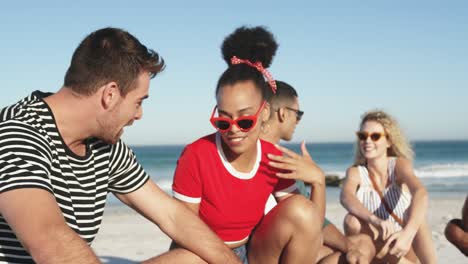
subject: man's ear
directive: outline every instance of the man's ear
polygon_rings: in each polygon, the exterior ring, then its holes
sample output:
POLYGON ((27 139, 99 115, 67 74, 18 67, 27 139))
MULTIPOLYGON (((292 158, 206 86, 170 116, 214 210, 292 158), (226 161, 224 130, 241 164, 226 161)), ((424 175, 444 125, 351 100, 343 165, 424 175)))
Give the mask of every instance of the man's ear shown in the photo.
POLYGON ((262 112, 262 121, 265 122, 269 120, 270 116, 270 114, 271 108, 269 103, 266 103, 262 112))
POLYGON ((280 107, 277 112, 278 120, 280 123, 285 121, 286 117, 286 112, 284 107, 280 107))
POLYGON ((109 82, 101 87, 98 91, 100 91, 102 107, 107 110, 107 109, 111 109, 115 107, 120 100, 121 98, 121 94, 118 86, 116 82, 109 82))

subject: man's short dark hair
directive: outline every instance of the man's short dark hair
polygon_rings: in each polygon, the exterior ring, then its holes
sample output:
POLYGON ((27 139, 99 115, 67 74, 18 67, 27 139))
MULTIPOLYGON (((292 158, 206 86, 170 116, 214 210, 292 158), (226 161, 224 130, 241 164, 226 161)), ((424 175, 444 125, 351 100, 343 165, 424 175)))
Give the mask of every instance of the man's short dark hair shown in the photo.
POLYGON ((269 102, 272 108, 277 108, 285 106, 283 105, 289 103, 293 103, 295 99, 295 98, 299 97, 295 89, 290 85, 285 82, 277 80, 276 81, 277 89, 275 94, 272 94, 272 95, 269 102))
POLYGON ((99 87, 113 81, 118 84, 121 93, 124 97, 134 87, 133 83, 141 72, 147 71, 151 74, 151 78, 164 69, 164 60, 154 51, 141 44, 139 40, 126 31, 116 28, 104 28, 94 32, 89 35, 82 41, 73 54, 70 66, 67 71, 64 81, 64 86, 68 87, 80 94, 89 96, 95 93, 99 87))

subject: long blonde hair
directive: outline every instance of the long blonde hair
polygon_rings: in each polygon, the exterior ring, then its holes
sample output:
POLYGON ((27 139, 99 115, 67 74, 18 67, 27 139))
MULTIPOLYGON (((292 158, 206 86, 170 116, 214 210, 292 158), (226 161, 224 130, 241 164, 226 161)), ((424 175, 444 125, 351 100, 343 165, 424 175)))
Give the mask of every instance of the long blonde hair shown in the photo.
MULTIPOLYGON (((391 116, 385 112, 381 110, 372 110, 363 114, 360 124, 359 129, 361 129, 364 124, 369 121, 373 121, 378 123, 382 125, 384 129, 385 134, 390 143, 390 146, 387 150, 387 156, 396 157, 401 157, 409 160, 413 160, 414 154, 411 146, 403 134, 396 120, 391 116)), ((366 161, 365 157, 361 154, 359 139, 356 139, 355 146, 355 152, 354 165, 365 165, 366 161)))

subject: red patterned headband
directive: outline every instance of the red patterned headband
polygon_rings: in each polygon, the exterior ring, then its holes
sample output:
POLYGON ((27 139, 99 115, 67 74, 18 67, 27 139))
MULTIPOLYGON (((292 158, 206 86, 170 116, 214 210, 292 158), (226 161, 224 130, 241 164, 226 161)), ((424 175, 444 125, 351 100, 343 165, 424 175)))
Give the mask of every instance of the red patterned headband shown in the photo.
POLYGON ((231 63, 234 65, 239 64, 246 64, 257 69, 267 80, 274 94, 276 94, 277 86, 276 88, 276 83, 269 71, 263 67, 262 63, 258 61, 254 63, 246 59, 240 59, 235 56, 234 55, 231 59, 231 63))

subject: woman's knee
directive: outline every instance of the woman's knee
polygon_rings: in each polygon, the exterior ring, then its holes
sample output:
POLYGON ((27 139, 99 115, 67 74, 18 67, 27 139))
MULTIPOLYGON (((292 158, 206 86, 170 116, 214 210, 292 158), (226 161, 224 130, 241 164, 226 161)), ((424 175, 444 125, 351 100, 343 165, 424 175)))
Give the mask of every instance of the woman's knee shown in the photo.
POLYGON ((360 233, 361 229, 361 224, 358 218, 351 214, 347 214, 344 219, 344 228, 346 235, 355 235, 360 233))
POLYGON ((323 221, 320 217, 319 212, 317 207, 306 198, 301 195, 295 195, 285 200, 284 215, 290 223, 294 226, 303 230, 307 230, 311 232, 317 233, 321 232, 321 229, 323 221))

